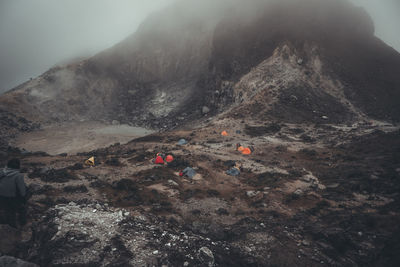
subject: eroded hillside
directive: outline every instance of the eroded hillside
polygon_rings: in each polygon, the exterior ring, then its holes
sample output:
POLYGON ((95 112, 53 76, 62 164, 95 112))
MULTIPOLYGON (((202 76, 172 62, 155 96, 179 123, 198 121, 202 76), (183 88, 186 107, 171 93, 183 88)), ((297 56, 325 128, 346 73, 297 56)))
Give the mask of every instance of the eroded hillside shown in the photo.
MULTIPOLYGON (((233 103, 253 101, 270 102, 272 90, 275 96, 286 103, 291 95, 298 93, 311 95, 309 103, 326 102, 337 104, 338 117, 334 122, 342 122, 355 117, 343 114, 352 113, 390 121, 399 121, 400 113, 396 100, 400 98, 399 83, 400 55, 374 36, 373 22, 365 12, 342 0, 326 2, 309 0, 298 3, 287 1, 271 1, 268 5, 257 3, 252 8, 235 5, 227 12, 223 12, 228 8, 203 9, 199 6, 197 14, 193 6, 183 4, 180 8, 172 7, 149 17, 135 34, 111 48, 87 60, 74 64, 54 68, 37 78, 24 84, 1 97, 0 103, 3 108, 27 119, 46 124, 67 121, 95 120, 109 122, 115 120, 133 125, 157 128, 172 128, 200 118, 206 113, 215 114, 230 108, 233 103)), ((279 105, 273 105, 267 115, 273 118, 282 112, 279 105)), ((305 112, 302 107, 289 104, 288 114, 305 112)), ((310 116, 304 115, 306 121, 310 116)))
POLYGON ((400 143, 399 123, 400 117, 400 55, 375 37, 372 21, 366 13, 344 1, 292 1, 286 0, 241 4, 228 0, 233 6, 183 2, 149 17, 135 34, 113 47, 85 61, 55 68, 0 97, 2 147, 1 162, 13 157, 21 158, 26 181, 33 195, 29 201, 28 224, 17 231, 5 226, 0 227, 0 234, 9 237, 0 251, 43 266, 352 266, 398 266, 399 231, 400 143), (78 125, 117 126, 139 126, 155 129, 155 133, 100 149, 82 152, 95 139, 100 128, 85 130, 85 144, 77 137, 78 125), (42 152, 22 150, 6 144, 9 139, 25 142, 37 139, 42 152), (174 159, 170 164, 158 165, 152 161, 159 152, 173 155, 174 159), (189 166, 197 173, 191 178, 179 173, 189 166), (239 143, 252 153, 246 156, 236 149, 239 143), (85 160, 94 156, 95 166, 84 165, 85 160), (72 152, 59 155, 63 144, 72 152), (50 146, 52 136, 58 147, 50 146), (183 137, 188 144, 177 145, 183 137), (227 174, 235 166, 235 175, 227 174))

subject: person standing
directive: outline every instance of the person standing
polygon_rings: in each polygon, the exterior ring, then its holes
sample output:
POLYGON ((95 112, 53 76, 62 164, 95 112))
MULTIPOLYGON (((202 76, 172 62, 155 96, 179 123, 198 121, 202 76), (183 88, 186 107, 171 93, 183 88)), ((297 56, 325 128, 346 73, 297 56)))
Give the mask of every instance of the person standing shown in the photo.
POLYGON ((20 159, 12 159, 7 162, 7 167, 0 170, 0 210, 3 214, 3 216, 0 216, 0 223, 7 224, 13 227, 17 228, 17 214, 19 214, 18 219, 20 225, 26 225, 26 200, 27 193, 26 186, 24 180, 24 176, 19 172, 20 166, 20 159))

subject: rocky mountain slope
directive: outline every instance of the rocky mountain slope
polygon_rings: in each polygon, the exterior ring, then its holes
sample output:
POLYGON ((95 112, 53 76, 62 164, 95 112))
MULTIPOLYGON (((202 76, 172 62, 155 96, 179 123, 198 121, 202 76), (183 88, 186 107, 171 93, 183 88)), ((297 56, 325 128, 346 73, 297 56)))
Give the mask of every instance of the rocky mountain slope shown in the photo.
POLYGON ((346 1, 273 1, 235 2, 226 0, 216 7, 214 1, 184 1, 149 17, 135 34, 110 49, 82 62, 56 68, 0 97, 2 131, 10 138, 21 131, 33 131, 36 127, 94 120, 107 123, 116 121, 164 130, 128 142, 74 155, 61 154, 52 156, 42 152, 29 152, 10 147, 0 157, 2 163, 13 157, 19 157, 32 195, 28 205, 28 224, 17 231, 0 225, 0 236, 8 236, 0 242, 0 253, 17 257, 42 266, 398 266, 400 203, 400 140, 399 129, 400 109, 397 104, 400 94, 400 55, 375 37, 372 22, 362 9, 355 8, 346 1), (172 154, 176 160, 167 165, 157 165, 152 162, 157 152, 172 154), (235 149, 237 143, 254 148, 253 154, 244 155, 235 149), (178 175, 185 167, 192 167, 197 174, 192 178, 178 175), (233 177, 226 172, 238 164, 241 173, 233 177), (95 156, 95 167, 83 164, 91 156, 95 156), (189 142, 185 145, 176 144, 181 137, 189 142), (219 134, 224 130, 228 132, 227 137, 219 134))
POLYGON ((203 111, 215 113, 227 110, 234 104, 257 107, 253 112, 269 118, 275 117, 281 120, 311 121, 320 120, 323 115, 333 122, 345 122, 366 116, 385 120, 398 121, 400 117, 400 109, 396 102, 400 97, 400 55, 374 36, 373 23, 365 11, 354 7, 345 0, 329 1, 306 0, 301 2, 285 1, 255 2, 247 7, 229 0, 230 7, 207 4, 194 6, 189 3, 179 3, 174 7, 155 13, 146 20, 135 34, 113 47, 87 60, 70 65, 53 68, 39 77, 20 86, 0 98, 1 107, 27 119, 47 124, 62 121, 97 120, 110 122, 114 120, 137 125, 144 125, 155 128, 171 127, 202 117, 202 106, 208 107, 203 111))

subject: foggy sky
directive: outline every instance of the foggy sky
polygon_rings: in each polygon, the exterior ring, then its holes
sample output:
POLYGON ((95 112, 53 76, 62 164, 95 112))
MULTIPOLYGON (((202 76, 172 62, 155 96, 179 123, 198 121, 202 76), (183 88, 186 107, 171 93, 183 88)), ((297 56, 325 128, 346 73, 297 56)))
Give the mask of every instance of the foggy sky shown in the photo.
POLYGON ((5 91, 31 78, 40 75, 54 65, 76 58, 87 57, 114 45, 136 31, 139 24, 152 12, 157 11, 175 0, 153 0, 149 1, 139 0, 0 0, 0 93, 5 91))
POLYGON ((389 45, 395 49, 400 52, 400 0, 351 0, 355 5, 364 7, 373 19, 375 26, 375 35, 384 41, 389 45))
MULTIPOLYGON (((88 57, 115 44, 124 39, 135 31, 144 18, 152 12, 160 9, 177 0, 153 0, 149 1, 139 0, 0 0, 0 93, 5 91, 31 78, 39 75, 55 65, 75 58, 88 57)), ((376 35, 398 51, 400 51, 400 0, 351 0, 355 5, 363 6, 372 17, 375 23, 376 35)))

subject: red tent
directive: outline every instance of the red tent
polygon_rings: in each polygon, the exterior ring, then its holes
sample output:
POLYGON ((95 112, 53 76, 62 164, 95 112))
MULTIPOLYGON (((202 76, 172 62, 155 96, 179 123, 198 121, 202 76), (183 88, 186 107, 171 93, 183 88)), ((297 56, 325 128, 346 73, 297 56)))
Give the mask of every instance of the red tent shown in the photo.
POLYGON ((174 159, 172 155, 167 155, 166 157, 166 161, 169 163, 173 161, 174 159))
POLYGON ((164 161, 162 157, 161 156, 157 156, 154 163, 157 164, 164 164, 164 161))

